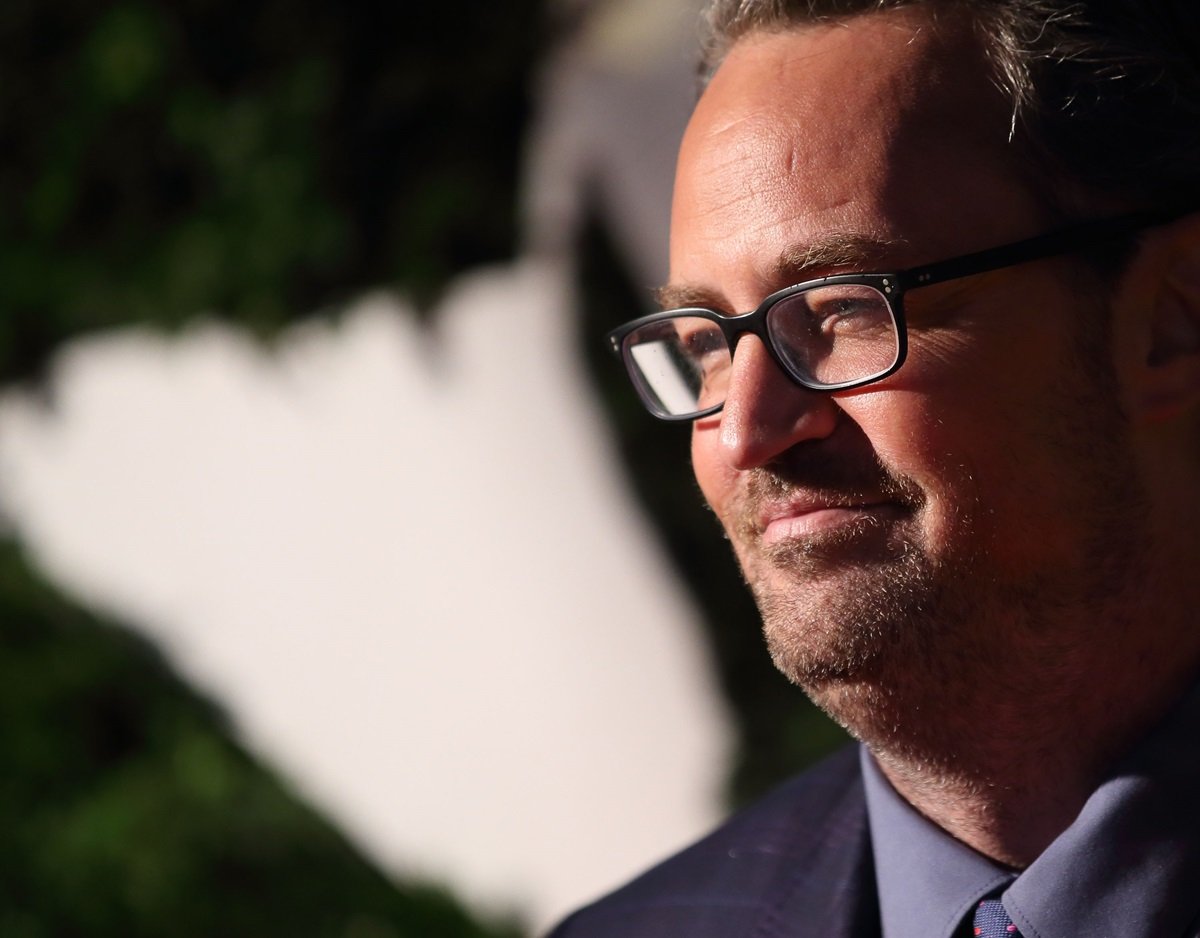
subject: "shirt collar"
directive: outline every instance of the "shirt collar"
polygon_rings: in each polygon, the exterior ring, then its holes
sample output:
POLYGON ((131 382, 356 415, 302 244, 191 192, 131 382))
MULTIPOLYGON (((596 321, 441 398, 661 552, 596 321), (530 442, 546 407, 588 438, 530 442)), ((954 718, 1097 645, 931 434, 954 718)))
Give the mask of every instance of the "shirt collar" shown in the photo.
POLYGON ((1126 938, 1176 938, 1194 930, 1200 909, 1200 814, 1200 686, 1196 687, 1164 722, 1128 755, 1090 797, 1075 822, 1046 849, 1005 894, 1003 903, 1023 933, 1053 938, 1083 934, 1116 934, 1126 938))
MULTIPOLYGON (((1077 818, 1003 894, 1004 905, 1022 933, 1043 938, 1069 938, 1081 934, 1118 934, 1125 938, 1181 937, 1200 915, 1200 808, 1200 686, 1152 733, 1146 737, 1094 792, 1077 818)), ((884 938, 950 938, 968 911, 981 899, 1014 879, 1014 874, 951 837, 910 806, 893 789, 864 747, 861 754, 884 938)))
POLYGON ((895 791, 880 770, 865 746, 860 753, 864 780, 882 926, 883 938, 951 938, 967 913, 984 897, 1011 881, 1015 875, 944 832, 918 812, 895 791))

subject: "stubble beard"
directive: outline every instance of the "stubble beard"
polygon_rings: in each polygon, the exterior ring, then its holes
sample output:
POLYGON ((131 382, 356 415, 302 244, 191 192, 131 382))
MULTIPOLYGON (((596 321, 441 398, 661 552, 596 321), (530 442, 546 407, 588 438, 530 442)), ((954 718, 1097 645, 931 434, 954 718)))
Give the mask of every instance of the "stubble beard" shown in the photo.
POLYGON ((1114 376, 1096 347, 1085 346, 1055 402, 1059 413, 1042 429, 1069 467, 1072 454, 1082 454, 1062 490, 1082 520, 1077 553, 1048 568, 1018 576, 998 569, 976 522, 983 513, 967 468, 941 467, 960 503, 938 506, 912 481, 896 477, 880 464, 864 473, 870 491, 887 493, 903 510, 891 518, 859 518, 829 534, 764 549, 749 519, 762 492, 833 482, 838 486, 839 467, 763 468, 751 481, 730 536, 762 615, 766 642, 776 666, 851 733, 880 748, 931 764, 953 752, 942 768, 947 774, 974 760, 963 741, 978 737, 987 748, 997 741, 980 731, 980 687, 1002 671, 1010 698, 1029 704, 1022 731, 1036 737, 1039 711, 1049 737, 1060 713, 1078 707, 1076 696, 1092 680, 1096 667, 1113 664, 1087 655, 1097 646, 1097 623, 1108 638, 1135 628, 1145 585, 1154 581, 1146 518, 1147 497, 1126 445, 1127 423, 1117 400, 1114 376), (942 516, 937 551, 927 541, 935 508, 942 516))
MULTIPOLYGON (((792 681, 814 695, 832 681, 879 680, 883 663, 904 653, 928 627, 931 613, 941 605, 937 600, 937 580, 927 554, 907 539, 889 545, 892 556, 834 571, 826 557, 828 542, 817 548, 801 543, 764 554, 771 572, 762 576, 751 574, 750 584, 763 618, 765 636, 774 664, 792 681)), ((854 523, 838 534, 844 544, 855 536, 871 536, 868 523, 854 523)))
MULTIPOLYGON (((872 530, 869 524, 847 526, 833 542, 793 545, 761 555, 762 566, 748 577, 762 616, 765 640, 776 667, 847 731, 879 751, 932 766, 945 752, 963 756, 956 713, 965 715, 980 661, 987 657, 986 636, 979 636, 980 622, 996 619, 1002 591, 980 583, 987 571, 970 552, 956 552, 945 558, 935 555, 922 543, 920 511, 883 530, 872 530), (845 562, 844 545, 875 537, 879 552, 850 563, 845 562)), ((943 761, 937 773, 944 776, 953 770, 943 761)))
MULTIPOLYGON (((761 612, 768 649, 777 668, 821 704, 824 690, 834 685, 865 682, 887 684, 892 662, 902 661, 908 668, 927 658, 935 632, 943 627, 946 603, 943 595, 947 572, 919 542, 925 498, 916 485, 875 464, 871 494, 886 496, 896 507, 895 512, 856 518, 831 531, 758 550, 748 511, 739 525, 735 543, 744 573, 761 612)), ((788 482, 768 470, 750 482, 749 505, 758 501, 764 491, 786 489, 788 482)), ((848 502, 859 501, 858 488, 836 486, 848 502)))
POLYGON ((1096 623, 1110 636, 1130 627, 1135 611, 1128 584, 1146 573, 1144 543, 1128 516, 1109 519, 1079 559, 1026 581, 1012 580, 995 571, 984 549, 975 550, 969 511, 956 518, 955 549, 936 554, 923 542, 920 511, 888 527, 867 519, 845 526, 836 536, 762 552, 743 568, 760 610, 767 645, 775 666, 843 727, 877 751, 922 766, 941 777, 980 776, 994 753, 1001 721, 981 695, 981 688, 1001 686, 1030 710, 1019 722, 1029 741, 1053 730, 1060 714, 1079 706, 1073 696, 1092 670, 1076 653, 1096 641, 1096 623), (1023 661, 1033 665, 1023 675, 1015 665, 1023 661), (865 542, 871 549, 850 561, 865 542), (1056 681, 1039 683, 1049 673, 1056 681))

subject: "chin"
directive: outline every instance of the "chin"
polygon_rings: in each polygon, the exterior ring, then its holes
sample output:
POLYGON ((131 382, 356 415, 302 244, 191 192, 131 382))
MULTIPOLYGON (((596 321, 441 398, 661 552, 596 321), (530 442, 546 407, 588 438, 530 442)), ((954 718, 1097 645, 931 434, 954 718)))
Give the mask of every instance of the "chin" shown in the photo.
POLYGON ((889 546, 883 554, 829 567, 829 557, 806 554, 802 570, 773 563, 765 576, 756 577, 751 584, 762 615, 766 641, 774 663, 786 677, 815 697, 823 690, 836 684, 889 684, 918 669, 925 670, 933 665, 934 652, 946 644, 936 633, 944 631, 948 622, 944 612, 946 589, 925 555, 912 548, 897 550, 889 546))

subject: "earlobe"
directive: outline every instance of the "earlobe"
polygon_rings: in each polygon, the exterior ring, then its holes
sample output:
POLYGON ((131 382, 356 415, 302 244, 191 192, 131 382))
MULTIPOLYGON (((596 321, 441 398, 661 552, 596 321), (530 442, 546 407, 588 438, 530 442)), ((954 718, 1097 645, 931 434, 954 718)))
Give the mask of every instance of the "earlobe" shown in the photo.
POLYGON ((1148 273, 1151 288, 1144 294, 1150 302, 1142 315, 1149 315, 1143 327, 1142 357, 1135 404, 1141 417, 1155 421, 1168 420, 1200 405, 1200 215, 1193 215, 1154 233, 1146 246, 1153 256, 1148 273))
POLYGON ((1195 356, 1200 350, 1200 257, 1194 262, 1190 259, 1176 263, 1165 274, 1157 299, 1152 321, 1151 341, 1147 364, 1153 367, 1167 365, 1181 357, 1195 356))

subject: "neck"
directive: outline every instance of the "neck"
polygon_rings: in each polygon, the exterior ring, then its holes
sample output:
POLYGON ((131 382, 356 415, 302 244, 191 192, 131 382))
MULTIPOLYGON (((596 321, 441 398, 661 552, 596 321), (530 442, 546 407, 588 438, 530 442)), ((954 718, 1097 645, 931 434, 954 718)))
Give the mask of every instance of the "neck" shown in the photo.
POLYGON ((982 854, 1016 870, 1026 868, 1074 820, 1098 782, 1098 775, 1079 759, 1066 759, 1040 748, 1036 758, 1029 749, 1006 748, 986 753, 972 752, 969 757, 956 760, 940 759, 926 749, 891 739, 867 743, 885 776, 904 799, 945 831, 982 854))
POLYGON ((1000 704, 983 696, 925 693, 924 699, 862 682, 822 688, 817 700, 868 746, 892 786, 918 811, 963 843, 1000 863, 1018 869, 1028 866, 1071 824, 1112 765, 1169 710, 1190 685, 1195 675, 1190 667, 1167 680, 1160 673, 1157 684, 1139 675, 1127 682, 1105 682, 1098 692, 1093 681, 1076 686, 1060 683, 1037 695, 1027 686, 1000 704), (930 712, 941 715, 935 727, 922 717, 930 712))

